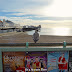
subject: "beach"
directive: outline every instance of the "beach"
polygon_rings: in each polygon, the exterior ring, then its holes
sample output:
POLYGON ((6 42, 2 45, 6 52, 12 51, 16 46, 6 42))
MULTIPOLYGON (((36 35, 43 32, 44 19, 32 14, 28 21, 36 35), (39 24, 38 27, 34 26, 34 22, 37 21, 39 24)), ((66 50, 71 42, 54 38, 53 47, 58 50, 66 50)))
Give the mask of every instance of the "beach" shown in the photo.
MULTIPOLYGON (((32 38, 32 35, 29 35, 25 32, 12 32, 8 33, 4 33, 0 34, 0 43, 27 43, 25 42, 33 43, 34 42, 32 38)), ((61 42, 65 41, 68 42, 72 42, 72 36, 60 36, 46 35, 40 35, 39 40, 37 43, 48 43, 61 42)))

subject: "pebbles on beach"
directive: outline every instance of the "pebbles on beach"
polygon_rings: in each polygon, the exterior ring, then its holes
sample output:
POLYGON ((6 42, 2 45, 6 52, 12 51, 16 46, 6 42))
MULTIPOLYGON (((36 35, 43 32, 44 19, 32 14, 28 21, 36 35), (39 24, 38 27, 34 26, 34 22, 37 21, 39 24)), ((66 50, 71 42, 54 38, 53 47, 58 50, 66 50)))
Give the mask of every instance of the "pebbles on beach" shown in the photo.
MULTIPOLYGON (((0 34, 0 43, 22 43, 29 42, 33 42, 32 35, 29 35, 25 32, 13 32, 15 33, 10 33, 0 34)), ((72 42, 72 36, 53 36, 45 35, 41 35, 39 39, 38 43, 44 43, 57 42, 61 42, 65 41, 68 42, 72 42)))

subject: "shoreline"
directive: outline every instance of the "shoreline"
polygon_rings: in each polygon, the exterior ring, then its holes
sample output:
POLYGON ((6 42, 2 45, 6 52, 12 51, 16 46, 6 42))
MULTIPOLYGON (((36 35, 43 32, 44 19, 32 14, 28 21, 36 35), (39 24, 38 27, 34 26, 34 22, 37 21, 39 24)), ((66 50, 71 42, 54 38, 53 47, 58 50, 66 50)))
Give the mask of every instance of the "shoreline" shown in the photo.
POLYGON ((72 36, 65 36, 53 35, 39 35, 41 36, 45 36, 56 37, 72 37, 72 36))
MULTIPOLYGON (((16 32, 12 32, 0 33, 0 36, 5 35, 9 34, 7 35, 11 34, 9 35, 14 34, 18 34, 23 33, 27 35, 29 34, 26 32, 18 32, 14 31, 16 32)), ((66 36, 60 35, 39 35, 41 36, 45 36, 56 37, 72 37, 70 34, 70 36, 64 35, 66 36)), ((28 35, 31 36, 33 35, 28 35)))

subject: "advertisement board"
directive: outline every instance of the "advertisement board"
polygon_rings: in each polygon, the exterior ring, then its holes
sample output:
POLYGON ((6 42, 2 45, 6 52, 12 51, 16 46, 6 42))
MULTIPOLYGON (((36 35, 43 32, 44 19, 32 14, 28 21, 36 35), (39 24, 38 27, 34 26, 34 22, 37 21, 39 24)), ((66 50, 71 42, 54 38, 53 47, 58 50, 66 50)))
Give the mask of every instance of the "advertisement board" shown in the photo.
POLYGON ((4 52, 2 53, 3 55, 2 54, 3 60, 3 72, 16 72, 19 71, 17 72, 21 71, 25 72, 25 52, 4 52))
POLYGON ((48 72, 68 72, 68 52, 48 52, 48 67, 47 65, 48 69, 48 72))
MULTIPOLYGON (((46 71, 51 72, 68 72, 68 56, 68 52, 64 51, 66 52, 46 52, 42 51, 44 52, 40 52, 34 51, 36 52, 4 52, 2 53, 3 65, 3 72, 48 72, 46 71)), ((71 66, 72 58, 71 54, 72 56, 72 52, 69 53, 70 54, 69 59, 69 69, 71 72, 71 66)))
POLYGON ((25 67, 27 69, 29 70, 27 71, 32 71, 35 72, 33 71, 37 72, 35 71, 40 72, 42 71, 43 72, 47 72, 47 52, 29 52, 27 53, 26 54, 25 67))
POLYGON ((72 72, 72 51, 69 51, 69 72, 72 72))
POLYGON ((47 52, 4 52, 2 53, 3 63, 3 72, 31 72, 29 71, 34 72, 42 72, 40 71, 44 72, 47 72, 47 52))

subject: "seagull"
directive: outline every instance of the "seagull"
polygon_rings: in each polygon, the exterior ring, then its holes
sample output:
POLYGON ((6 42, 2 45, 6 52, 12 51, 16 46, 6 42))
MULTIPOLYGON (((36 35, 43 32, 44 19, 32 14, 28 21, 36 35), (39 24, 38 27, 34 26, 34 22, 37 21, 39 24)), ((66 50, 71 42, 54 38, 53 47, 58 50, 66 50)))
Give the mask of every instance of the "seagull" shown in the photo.
POLYGON ((39 40, 39 35, 38 30, 35 30, 35 33, 33 35, 33 39, 35 43, 39 40))

